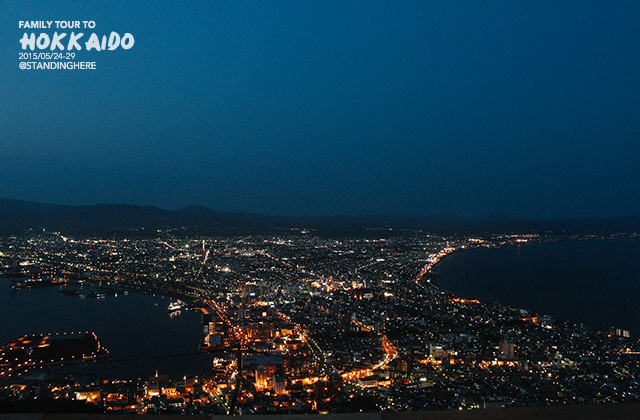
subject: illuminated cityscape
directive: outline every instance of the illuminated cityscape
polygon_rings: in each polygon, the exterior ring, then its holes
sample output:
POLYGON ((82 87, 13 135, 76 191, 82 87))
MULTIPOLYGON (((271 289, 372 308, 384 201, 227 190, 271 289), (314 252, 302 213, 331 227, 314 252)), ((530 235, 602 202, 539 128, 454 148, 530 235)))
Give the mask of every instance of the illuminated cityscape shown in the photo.
POLYGON ((14 403, 47 398, 106 412, 212 414, 241 413, 316 413, 460 409, 588 403, 628 402, 640 400, 640 341, 624 329, 600 331, 517 308, 454 296, 437 285, 438 262, 445 256, 463 249, 533 242, 594 239, 598 235, 548 236, 533 235, 451 236, 434 235, 418 230, 373 229, 358 235, 333 237, 308 229, 278 229, 271 233, 190 237, 176 228, 144 236, 106 239, 65 235, 35 229, 0 239, 2 286, 20 294, 39 287, 55 289, 73 299, 101 299, 119 294, 157 294, 171 298, 166 311, 175 317, 186 311, 200 313, 201 343, 192 353, 208 354, 210 367, 198 374, 172 377, 160 371, 151 376, 110 379, 99 375, 110 365, 120 362, 93 332, 42 331, 42 335, 18 337, 3 347, 0 354, 0 399, 14 403), (97 374, 79 375, 86 366, 98 366, 97 374))
POLYGON ((257 414, 276 420, 325 415, 331 420, 493 420, 640 419, 640 0, 596 1, 236 1, 45 1, 1 0, 0 81, 0 420, 75 420, 183 415, 200 420, 257 414))

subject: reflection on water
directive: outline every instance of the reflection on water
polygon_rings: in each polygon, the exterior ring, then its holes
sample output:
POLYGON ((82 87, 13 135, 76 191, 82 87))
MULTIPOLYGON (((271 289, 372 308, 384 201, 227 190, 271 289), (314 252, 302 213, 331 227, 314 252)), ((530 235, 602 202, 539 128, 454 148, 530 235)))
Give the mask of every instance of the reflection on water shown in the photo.
POLYGON ((169 312, 169 317, 171 318, 175 318, 179 317, 182 313, 182 311, 180 310, 175 310, 177 311, 173 311, 169 312))

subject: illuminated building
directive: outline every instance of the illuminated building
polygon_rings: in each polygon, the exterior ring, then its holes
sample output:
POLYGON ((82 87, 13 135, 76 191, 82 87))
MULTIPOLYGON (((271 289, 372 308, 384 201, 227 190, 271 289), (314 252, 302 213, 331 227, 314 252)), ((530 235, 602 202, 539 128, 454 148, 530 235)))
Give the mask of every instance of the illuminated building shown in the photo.
POLYGON ((242 305, 246 305, 256 300, 259 295, 259 291, 258 286, 254 283, 247 283, 242 288, 242 305))
POLYGON ((501 357, 506 359, 511 360, 515 358, 515 345, 512 343, 505 340, 505 341, 501 342, 500 345, 500 350, 501 354, 500 355, 501 357))
POLYGON ((612 328, 610 331, 610 335, 618 337, 630 338, 630 332, 627 330, 625 330, 617 328, 612 328))
POLYGON ((260 322, 249 324, 247 330, 247 334, 250 339, 255 340, 264 340, 273 338, 275 333, 275 324, 268 322, 266 323, 260 322))
POLYGON ((169 376, 165 375, 158 375, 158 372, 156 370, 156 375, 148 379, 145 385, 145 396, 148 397, 158 396, 166 393, 162 390, 169 389, 176 390, 171 383, 169 376))
POLYGON ((267 371, 264 366, 261 365, 256 368, 255 373, 255 385, 256 389, 261 390, 267 388, 267 382, 268 378, 267 371))
POLYGON ((278 395, 282 395, 286 393, 286 380, 283 376, 279 375, 274 375, 272 380, 273 386, 273 391, 278 395))

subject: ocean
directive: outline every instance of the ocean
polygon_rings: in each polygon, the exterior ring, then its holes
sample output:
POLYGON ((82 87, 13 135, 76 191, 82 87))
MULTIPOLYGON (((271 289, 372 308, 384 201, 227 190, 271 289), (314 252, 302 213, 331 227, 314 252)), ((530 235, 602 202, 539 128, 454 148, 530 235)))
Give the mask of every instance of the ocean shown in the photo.
POLYGON ((531 310, 540 314, 551 315, 554 319, 567 320, 592 328, 605 329, 612 327, 630 330, 636 338, 640 333, 640 237, 627 239, 564 241, 545 243, 528 243, 497 248, 483 248, 460 251, 444 258, 439 265, 438 284, 446 290, 465 298, 473 298, 488 302, 498 302, 512 307, 531 310))

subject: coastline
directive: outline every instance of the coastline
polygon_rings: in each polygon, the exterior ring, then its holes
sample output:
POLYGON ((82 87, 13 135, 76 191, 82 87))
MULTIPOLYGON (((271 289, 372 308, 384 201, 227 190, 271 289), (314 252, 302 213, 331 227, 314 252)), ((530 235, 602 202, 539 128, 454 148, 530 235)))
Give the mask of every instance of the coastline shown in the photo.
MULTIPOLYGON (((78 331, 94 331, 117 363, 110 369, 101 371, 96 376, 110 378, 135 377, 144 378, 153 374, 155 370, 173 375, 184 371, 192 375, 198 370, 194 367, 208 365, 208 361, 200 361, 208 356, 196 355, 169 363, 164 359, 155 357, 159 355, 197 352, 201 338, 200 315, 197 311, 185 311, 178 317, 171 317, 166 309, 171 297, 158 291, 143 290, 131 291, 128 295, 108 296, 101 298, 82 298, 61 293, 56 286, 11 291, 8 278, 2 285, 4 289, 0 296, 5 304, 3 311, 8 312, 17 305, 28 303, 29 309, 14 323, 14 327, 3 329, 6 342, 26 334, 68 333, 78 331), (144 362, 147 354, 153 356, 144 362), (126 361, 129 359, 141 359, 136 361, 126 361)), ((98 372, 90 364, 88 372, 98 372)))
POLYGON ((477 299, 486 303, 496 302, 502 305, 520 309, 526 309, 539 314, 601 330, 612 327, 630 330, 637 336, 640 331, 640 325, 632 321, 636 316, 632 313, 628 314, 626 323, 620 324, 613 321, 624 318, 623 310, 630 304, 616 304, 615 294, 619 291, 621 301, 627 302, 630 298, 624 291, 635 288, 634 284, 624 284, 624 277, 617 278, 622 284, 597 284, 606 282, 600 276, 609 272, 614 280, 619 271, 635 278, 636 266, 631 271, 619 266, 611 267, 612 260, 599 265, 595 258, 586 258, 620 249, 625 242, 631 242, 629 254, 633 256, 640 254, 640 238, 633 236, 621 238, 590 238, 580 241, 572 240, 536 241, 501 245, 497 247, 478 247, 458 249, 444 256, 432 269, 431 284, 445 292, 464 298, 477 299), (600 315, 600 320, 593 317, 582 319, 577 315, 585 311, 577 310, 581 303, 600 315), (586 251, 584 256, 575 255, 576 248, 582 248, 586 251), (562 254, 568 254, 566 266, 561 266, 562 254), (585 259, 583 268, 578 266, 580 258, 585 259), (594 274, 589 278, 589 269, 595 269, 594 274), (546 304, 547 299, 555 301, 554 305, 546 304), (539 266, 531 262, 537 259, 541 260, 539 266), (604 324, 609 316, 611 320, 610 325, 604 324), (527 272, 520 265, 527 265, 527 272), (576 268, 575 274, 569 271, 576 268))

